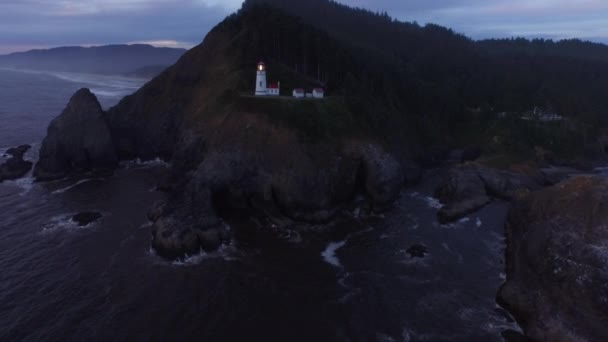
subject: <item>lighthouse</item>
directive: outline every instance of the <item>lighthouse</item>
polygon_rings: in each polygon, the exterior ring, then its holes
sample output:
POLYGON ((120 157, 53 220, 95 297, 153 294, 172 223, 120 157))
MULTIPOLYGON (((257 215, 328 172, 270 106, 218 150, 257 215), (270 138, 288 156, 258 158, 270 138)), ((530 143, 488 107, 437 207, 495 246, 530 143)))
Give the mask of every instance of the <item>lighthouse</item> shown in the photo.
POLYGON ((266 72, 266 67, 264 63, 265 62, 259 62, 257 68, 256 86, 255 95, 258 96, 264 96, 268 95, 267 83, 266 72))

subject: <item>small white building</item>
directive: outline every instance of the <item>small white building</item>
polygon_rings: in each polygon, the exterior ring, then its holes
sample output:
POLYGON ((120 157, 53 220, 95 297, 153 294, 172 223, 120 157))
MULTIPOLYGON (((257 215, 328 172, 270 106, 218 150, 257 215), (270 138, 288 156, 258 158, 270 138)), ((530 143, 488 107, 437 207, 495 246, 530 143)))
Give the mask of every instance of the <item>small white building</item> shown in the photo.
POLYGON ((293 97, 298 98, 305 98, 306 94, 303 88, 297 88, 293 90, 293 97))
POLYGON ((280 82, 277 83, 279 84, 272 84, 268 85, 267 90, 267 95, 270 96, 279 96, 280 94, 280 82))
POLYGON ((312 95, 314 98, 318 98, 320 99, 324 98, 324 89, 322 88, 316 88, 314 89, 313 90, 312 95))

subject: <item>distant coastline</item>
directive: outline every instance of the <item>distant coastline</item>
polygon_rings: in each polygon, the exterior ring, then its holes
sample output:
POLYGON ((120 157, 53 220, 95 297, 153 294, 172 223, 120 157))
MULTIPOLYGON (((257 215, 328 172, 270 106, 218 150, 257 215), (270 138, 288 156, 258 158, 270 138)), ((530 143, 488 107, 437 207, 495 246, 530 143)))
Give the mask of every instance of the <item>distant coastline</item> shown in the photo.
POLYGON ((174 64, 187 50, 174 48, 159 48, 149 45, 137 44, 135 45, 111 45, 95 47, 62 47, 45 50, 33 50, 5 55, 0 55, 0 68, 11 70, 53 72, 62 72, 81 73, 111 76, 119 76, 146 79, 151 79, 168 67, 174 64))

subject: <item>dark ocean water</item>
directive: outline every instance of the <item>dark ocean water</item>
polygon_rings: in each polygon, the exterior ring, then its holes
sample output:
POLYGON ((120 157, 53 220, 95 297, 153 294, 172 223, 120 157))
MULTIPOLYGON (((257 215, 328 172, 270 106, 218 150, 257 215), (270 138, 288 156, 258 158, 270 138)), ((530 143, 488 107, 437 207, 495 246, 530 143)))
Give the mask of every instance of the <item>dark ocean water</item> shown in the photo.
MULTIPOLYGON (((115 176, 103 179, 74 178, 39 185, 30 178, 0 184, 0 341, 322 341, 501 341, 500 333, 506 329, 518 329, 495 304, 495 295, 502 282, 504 243, 502 227, 507 205, 496 201, 480 212, 452 225, 439 225, 435 217, 438 203, 430 197, 441 171, 429 171, 421 185, 404 192, 393 210, 381 216, 362 219, 355 208, 350 219, 335 225, 300 228, 282 232, 247 221, 229 222, 236 237, 233 244, 214 254, 199 254, 178 262, 164 261, 150 250, 150 234, 145 212, 161 195, 153 189, 168 169, 162 162, 125 162, 115 176), (68 220, 72 214, 88 210, 103 212, 104 218, 89 227, 78 228, 68 220), (404 251, 417 242, 427 246, 431 254, 423 259, 413 259, 404 251)), ((85 85, 98 94, 105 108, 143 84, 137 80, 69 74, 26 73, 0 70, 0 150, 23 143, 35 144, 27 158, 34 160, 49 121, 61 112, 72 93, 85 85)))

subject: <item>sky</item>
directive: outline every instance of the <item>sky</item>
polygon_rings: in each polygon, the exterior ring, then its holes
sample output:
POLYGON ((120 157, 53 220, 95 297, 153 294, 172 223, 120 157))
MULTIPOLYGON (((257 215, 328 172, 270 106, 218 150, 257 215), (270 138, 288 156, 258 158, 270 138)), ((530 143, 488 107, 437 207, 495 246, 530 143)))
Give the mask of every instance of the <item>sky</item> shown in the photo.
MULTIPOLYGON (((71 45, 89 46, 121 43, 148 43, 156 46, 191 47, 201 42, 207 32, 227 15, 241 7, 242 0, 0 0, 0 54, 32 49, 71 45)), ((416 21, 421 24, 434 23, 449 27, 475 39, 521 36, 532 38, 580 38, 608 44, 608 0, 337 0, 342 3, 375 11, 388 12, 391 16, 404 21, 416 21)))

